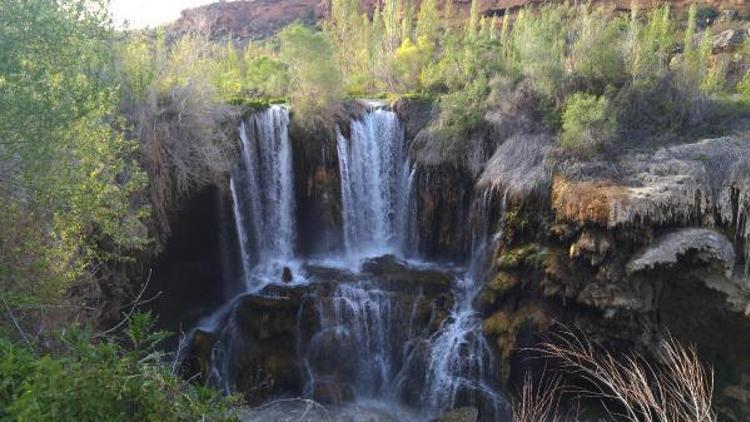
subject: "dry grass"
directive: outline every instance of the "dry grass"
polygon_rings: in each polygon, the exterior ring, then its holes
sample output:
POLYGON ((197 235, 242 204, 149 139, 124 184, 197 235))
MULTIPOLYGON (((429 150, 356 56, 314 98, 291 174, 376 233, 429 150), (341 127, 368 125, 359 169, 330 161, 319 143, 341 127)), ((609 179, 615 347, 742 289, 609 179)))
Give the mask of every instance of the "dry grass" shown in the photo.
MULTIPOLYGON (((599 400, 613 419, 637 422, 716 422, 716 416, 712 408, 713 384, 713 371, 702 364, 694 348, 681 346, 672 336, 665 336, 660 343, 658 352, 659 362, 653 365, 637 354, 616 356, 595 343, 584 334, 565 329, 552 336, 550 340, 542 344, 538 350, 543 356, 557 360, 566 374, 582 380, 587 387, 565 387, 566 391, 580 397, 588 397, 599 400)), ((548 398, 539 399, 532 396, 523 395, 524 399, 531 400, 531 404, 523 404, 521 408, 530 407, 538 412, 548 408, 548 398)))
POLYGON ((539 384, 535 387, 530 375, 526 375, 524 384, 519 395, 519 399, 514 405, 512 409, 512 417, 514 422, 557 422, 562 421, 559 411, 560 397, 560 392, 562 385, 562 381, 560 377, 547 378, 543 376, 539 384))
POLYGON ((176 208, 182 198, 203 187, 219 182, 230 170, 229 152, 233 146, 231 132, 237 128, 233 123, 234 112, 228 107, 217 105, 205 87, 197 82, 183 86, 175 86, 165 93, 150 92, 129 114, 139 140, 142 162, 149 175, 149 193, 159 236, 162 240, 170 233, 168 213, 176 208))

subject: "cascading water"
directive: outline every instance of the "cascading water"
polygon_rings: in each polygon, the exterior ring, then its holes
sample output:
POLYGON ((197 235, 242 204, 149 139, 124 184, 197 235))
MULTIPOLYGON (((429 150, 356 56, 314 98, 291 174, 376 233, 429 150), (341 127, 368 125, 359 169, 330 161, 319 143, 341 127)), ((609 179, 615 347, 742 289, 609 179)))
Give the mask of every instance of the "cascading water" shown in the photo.
POLYGON ((401 225, 405 223, 402 212, 406 205, 404 201, 407 195, 409 171, 404 140, 404 130, 396 114, 391 111, 377 108, 364 115, 360 120, 353 120, 350 126, 351 139, 346 138, 337 131, 337 146, 341 179, 345 251, 350 257, 358 258, 400 252, 403 232, 401 225))
MULTIPOLYGON (((329 257, 335 268, 326 267, 321 285, 296 283, 317 267, 304 265, 294 257, 296 227, 291 143, 287 131, 290 115, 285 107, 274 106, 247 119, 240 127, 242 158, 229 182, 246 292, 200 323, 193 333, 210 333, 211 343, 208 380, 230 393, 242 381, 233 368, 261 349, 251 342, 266 341, 265 332, 281 326, 257 322, 258 331, 248 334, 250 306, 267 306, 263 319, 287 308, 289 301, 302 300, 297 305, 293 344, 295 364, 300 370, 301 384, 298 388, 305 397, 339 403, 371 403, 399 412, 398 420, 427 420, 457 406, 469 405, 478 407, 484 419, 501 420, 507 412, 506 402, 490 382, 496 377, 492 352, 484 337, 481 318, 472 305, 484 282, 488 224, 488 197, 477 198, 471 212, 473 232, 472 261, 467 271, 400 259, 414 257, 418 240, 415 177, 417 170, 407 159, 404 130, 395 112, 375 106, 361 118, 351 122, 348 139, 337 130, 344 246, 343 257, 329 257), (293 295, 285 286, 265 288, 282 280, 283 269, 290 267, 298 289, 293 295), (379 268, 372 271, 372 258, 395 254, 379 268), (347 269, 337 268, 344 262, 347 269)), ((190 356, 189 347, 183 342, 179 355, 190 356)))
POLYGON ((247 291, 258 291, 267 284, 281 280, 284 268, 298 269, 294 256, 296 229, 294 214, 295 210, 291 143, 288 135, 289 113, 284 106, 273 106, 264 111, 257 113, 241 124, 239 131, 242 152, 240 164, 232 176, 230 186, 234 204, 234 212, 247 291))
POLYGON ((497 391, 492 382, 496 369, 493 364, 493 354, 484 336, 482 320, 473 305, 486 277, 488 251, 488 247, 498 239, 488 239, 490 197, 489 193, 485 193, 473 201, 471 214, 474 221, 472 233, 472 251, 468 269, 458 278, 454 288, 455 304, 450 316, 441 327, 433 341, 426 376, 427 389, 425 399, 429 407, 440 409, 452 409, 459 399, 477 404, 484 403, 485 412, 491 412, 494 420, 498 419, 507 406, 504 398, 497 391))

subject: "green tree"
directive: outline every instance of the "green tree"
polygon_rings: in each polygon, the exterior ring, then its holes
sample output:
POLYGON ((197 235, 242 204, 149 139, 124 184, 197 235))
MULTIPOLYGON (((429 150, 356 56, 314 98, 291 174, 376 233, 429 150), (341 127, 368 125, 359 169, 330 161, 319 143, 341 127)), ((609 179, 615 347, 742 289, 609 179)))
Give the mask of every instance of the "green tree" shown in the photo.
POLYGON ((439 32, 441 23, 437 8, 436 0, 423 0, 420 5, 416 29, 417 40, 418 39, 423 37, 433 43, 437 41, 440 35, 439 32))
POLYGON ((249 90, 254 91, 267 98, 283 98, 288 94, 289 76, 287 66, 282 62, 267 55, 264 55, 259 57, 251 59, 246 65, 244 80, 243 85, 249 90))
POLYGON ((44 0, 0 0, 3 23, 0 27, 0 202, 18 202, 24 213, 36 212, 47 223, 38 228, 37 236, 48 239, 38 256, 55 256, 46 261, 51 271, 69 281, 79 276, 93 265, 93 260, 106 258, 97 245, 103 242, 113 243, 112 253, 142 246, 145 241, 137 214, 131 206, 131 196, 144 185, 144 176, 132 159, 136 145, 126 140, 121 129, 123 122, 118 116, 120 100, 115 73, 115 44, 108 16, 107 2, 103 0, 70 0, 55 2, 44 0))
POLYGON ((565 75, 565 41, 567 35, 562 6, 543 6, 535 13, 528 10, 518 17, 512 31, 512 49, 509 59, 509 68, 512 72, 522 75, 531 81, 538 92, 547 97, 555 97, 565 75))
POLYGON ((339 72, 334 60, 334 51, 330 42, 320 33, 300 24, 294 24, 285 28, 279 35, 281 42, 281 56, 288 65, 291 83, 290 92, 290 98, 295 112, 306 118, 311 118, 317 114, 331 108, 341 97, 341 88, 339 72))
POLYGON ((605 142, 611 140, 615 133, 616 127, 616 121, 612 118, 607 98, 603 96, 599 97, 583 93, 575 93, 568 101, 564 109, 562 131, 560 138, 560 145, 564 148, 582 155, 590 155, 598 151, 601 145, 605 142))
POLYGON ((624 50, 623 23, 620 19, 611 16, 603 9, 591 10, 590 6, 582 6, 575 28, 576 39, 571 50, 571 57, 575 73, 584 78, 587 83, 596 85, 600 92, 609 84, 619 85, 626 79, 627 71, 625 64, 624 50))

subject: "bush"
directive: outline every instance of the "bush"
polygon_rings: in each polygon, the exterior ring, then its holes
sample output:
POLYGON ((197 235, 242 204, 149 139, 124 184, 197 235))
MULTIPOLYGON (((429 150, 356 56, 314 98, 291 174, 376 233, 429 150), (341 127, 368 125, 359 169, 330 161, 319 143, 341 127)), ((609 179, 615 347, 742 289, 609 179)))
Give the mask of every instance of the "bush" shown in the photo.
POLYGON ((576 93, 568 100, 563 113, 562 132, 560 136, 560 145, 564 148, 583 155, 589 155, 598 151, 601 145, 613 137, 616 130, 616 122, 611 116, 608 99, 603 96, 598 97, 593 95, 582 93, 576 93))
POLYGON ((565 75, 565 41, 567 37, 563 6, 542 6, 537 14, 530 10, 525 10, 517 19, 512 31, 511 52, 509 58, 510 62, 508 66, 512 71, 523 76, 531 81, 538 92, 549 98, 556 97, 565 75))
POLYGON ((0 337, 0 419, 24 421, 94 421, 117 420, 159 421, 196 420, 232 420, 230 403, 216 392, 189 384, 171 375, 168 367, 161 363, 161 356, 154 347, 165 337, 163 333, 153 331, 153 319, 147 314, 133 314, 122 339, 105 338, 96 340, 88 330, 68 329, 62 336, 62 353, 51 355, 40 355, 26 346, 18 346, 0 337))
POLYGON ((483 77, 479 77, 474 80, 462 91, 458 91, 440 96, 439 103, 440 112, 439 119, 439 125, 444 129, 449 131, 457 136, 465 135, 468 130, 478 125, 481 121, 484 115, 485 107, 485 101, 489 92, 489 85, 487 80, 483 77))
POLYGON ((571 56, 575 73, 584 79, 586 84, 601 93, 607 85, 620 85, 627 77, 624 56, 624 38, 622 34, 625 24, 621 19, 612 17, 601 8, 594 11, 583 10, 580 15, 577 31, 577 37, 573 46, 571 56))
POLYGON ((291 79, 290 98, 295 113, 304 120, 309 120, 321 115, 330 115, 331 108, 342 98, 340 74, 335 64, 333 47, 323 34, 300 24, 294 24, 285 28, 279 35, 281 43, 281 56, 288 65, 291 79))

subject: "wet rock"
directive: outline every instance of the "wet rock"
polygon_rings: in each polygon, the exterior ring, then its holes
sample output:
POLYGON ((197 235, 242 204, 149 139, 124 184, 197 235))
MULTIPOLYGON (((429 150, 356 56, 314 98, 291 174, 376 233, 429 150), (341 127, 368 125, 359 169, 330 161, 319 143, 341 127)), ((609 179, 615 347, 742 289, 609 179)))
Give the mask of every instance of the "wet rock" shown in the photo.
POLYGON ((380 257, 369 259, 362 264, 362 271, 366 274, 370 274, 376 278, 381 285, 385 285, 389 288, 407 292, 411 291, 420 290, 426 294, 432 295, 449 292, 454 278, 453 274, 447 271, 442 271, 430 268, 420 268, 412 266, 392 255, 385 255, 380 257))
POLYGON ((585 230, 580 236, 570 247, 570 259, 576 259, 582 257, 587 258, 592 266, 599 266, 604 260, 613 242, 611 238, 611 234, 600 230, 585 230))
POLYGON ((735 254, 733 245, 725 236, 708 229, 689 228, 679 230, 665 235, 656 240, 654 244, 637 254, 626 266, 628 274, 644 271, 658 267, 673 267, 682 259, 690 259, 695 262, 704 264, 717 263, 725 276, 731 277, 735 263, 735 254))
POLYGON ((298 120, 293 118, 289 127, 289 134, 293 150, 293 158, 297 228, 297 245, 299 255, 326 255, 339 252, 342 244, 342 223, 341 183, 338 164, 338 157, 334 132, 318 125, 313 128, 299 124, 298 120))
POLYGON ((537 244, 532 243, 521 247, 505 251, 498 258, 496 262, 497 269, 508 270, 518 269, 522 267, 529 268, 538 268, 544 260, 547 252, 544 248, 537 244))
POLYGON ((293 276, 292 272, 290 268, 285 266, 283 269, 282 276, 282 282, 287 283, 291 283, 293 280, 293 276))
POLYGON ((461 408, 455 409, 437 418, 434 422, 477 422, 479 413, 477 408, 471 407, 463 407, 461 408))
POLYGON ((362 271, 372 273, 378 275, 401 272, 408 270, 407 263, 399 259, 395 255, 389 254, 382 256, 366 260, 362 265, 362 271))
POLYGON ((406 139, 413 139, 419 131, 423 129, 432 120, 434 107, 432 101, 425 99, 404 98, 397 101, 394 105, 393 109, 398 115, 404 126, 406 139))
POLYGON ((517 286, 522 283, 518 275, 503 271, 499 271, 495 276, 490 279, 483 288, 481 293, 476 300, 475 307, 481 312, 491 308, 492 305, 498 301, 498 299, 517 286))

